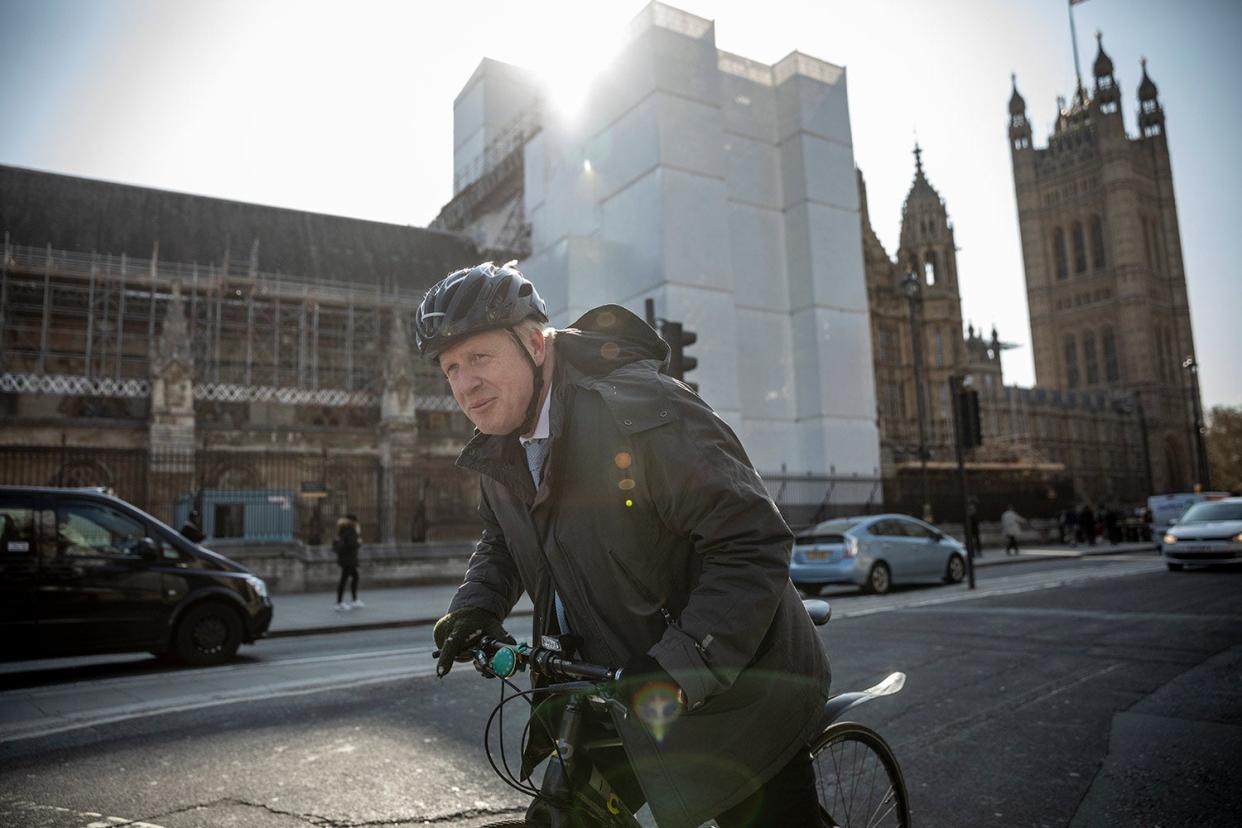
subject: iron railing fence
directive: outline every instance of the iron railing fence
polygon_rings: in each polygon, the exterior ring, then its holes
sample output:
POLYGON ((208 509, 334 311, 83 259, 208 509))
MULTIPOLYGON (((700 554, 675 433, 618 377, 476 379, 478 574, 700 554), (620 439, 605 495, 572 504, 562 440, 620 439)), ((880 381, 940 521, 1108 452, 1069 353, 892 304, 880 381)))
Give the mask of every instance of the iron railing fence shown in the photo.
POLYGON ((470 523, 474 514, 465 473, 445 482, 438 475, 411 467, 397 467, 391 473, 389 497, 379 457, 343 451, 297 452, 226 451, 208 448, 189 452, 37 446, 0 446, 0 485, 101 488, 179 529, 193 510, 199 513, 198 525, 214 545, 301 541, 311 545, 331 543, 338 519, 350 513, 358 519, 365 543, 380 542, 389 507, 397 543, 425 539, 430 524, 470 523))

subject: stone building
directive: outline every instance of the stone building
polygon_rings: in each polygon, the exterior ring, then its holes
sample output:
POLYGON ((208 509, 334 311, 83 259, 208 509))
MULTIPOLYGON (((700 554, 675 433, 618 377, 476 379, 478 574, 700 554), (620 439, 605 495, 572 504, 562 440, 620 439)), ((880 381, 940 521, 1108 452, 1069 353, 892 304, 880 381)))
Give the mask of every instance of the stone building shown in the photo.
POLYGON ((1164 112, 1144 61, 1138 90, 1137 134, 1128 135, 1121 110, 1122 89, 1100 39, 1093 67, 1094 85, 1090 94, 1080 81, 1070 103, 1061 102, 1059 117, 1045 147, 1037 149, 1016 80, 1009 104, 1009 134, 1026 278, 1037 386, 1070 395, 1080 393, 1114 395, 1143 417, 1154 492, 1185 490, 1196 480, 1194 411, 1196 390, 1182 362, 1195 356, 1164 112))
POLYGON ((984 445, 966 456, 987 518, 995 517, 1006 502, 1025 504, 1025 514, 1048 514, 1079 499, 1102 504, 1139 502, 1151 491, 1141 445, 1144 425, 1131 397, 1102 389, 1072 391, 1040 387, 1031 389, 1005 386, 1000 353, 1008 347, 994 327, 988 336, 970 324, 963 328, 953 225, 944 202, 925 175, 921 150, 915 148, 915 177, 903 208, 900 245, 891 259, 870 224, 864 178, 858 174, 876 388, 887 506, 917 513, 927 501, 935 518, 961 514, 952 469, 955 462, 949 376, 970 376, 979 394, 984 445), (926 493, 922 483, 925 465, 929 469, 926 493), (926 445, 926 464, 920 456, 920 445, 926 445), (920 404, 923 408, 923 431, 920 435, 920 404))
POLYGON ((4 243, 0 265, 0 483, 105 486, 170 522, 198 506, 209 536, 217 540, 295 537, 321 543, 344 511, 358 514, 368 542, 465 537, 474 534, 477 490, 473 476, 454 468, 453 459, 470 430, 434 369, 411 357, 410 318, 424 290, 446 273, 489 256, 461 235, 288 210, 0 166, 0 222, 4 243), (257 525, 264 503, 279 512, 279 533, 257 525))

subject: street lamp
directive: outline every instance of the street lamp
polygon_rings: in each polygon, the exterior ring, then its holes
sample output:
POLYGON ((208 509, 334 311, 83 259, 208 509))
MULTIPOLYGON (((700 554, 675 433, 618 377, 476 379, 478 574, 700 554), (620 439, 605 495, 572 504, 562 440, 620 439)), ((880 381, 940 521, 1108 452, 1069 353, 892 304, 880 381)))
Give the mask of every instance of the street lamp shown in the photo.
POLYGON ((923 519, 931 521, 930 495, 927 468, 928 453, 927 448, 927 415, 924 386, 920 312, 922 300, 922 288, 917 274, 912 269, 901 284, 910 304, 911 339, 919 433, 919 455, 921 467, 923 511, 923 519))
POLYGON ((1198 380, 1198 366, 1196 360, 1192 354, 1186 358, 1182 367, 1188 369, 1190 373, 1192 386, 1192 400, 1194 420, 1194 430, 1197 473, 1197 481, 1201 491, 1210 491, 1210 471, 1203 437, 1205 429, 1203 421, 1198 380))

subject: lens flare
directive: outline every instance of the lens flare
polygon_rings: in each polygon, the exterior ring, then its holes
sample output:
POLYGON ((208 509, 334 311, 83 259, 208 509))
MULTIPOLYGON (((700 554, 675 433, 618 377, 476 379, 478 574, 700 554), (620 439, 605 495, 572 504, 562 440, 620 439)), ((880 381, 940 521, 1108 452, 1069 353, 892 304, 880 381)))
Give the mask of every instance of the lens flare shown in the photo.
POLYGON ((669 728, 680 715, 676 686, 666 682, 658 682, 645 685, 634 695, 633 712, 652 734, 657 742, 662 742, 669 728))

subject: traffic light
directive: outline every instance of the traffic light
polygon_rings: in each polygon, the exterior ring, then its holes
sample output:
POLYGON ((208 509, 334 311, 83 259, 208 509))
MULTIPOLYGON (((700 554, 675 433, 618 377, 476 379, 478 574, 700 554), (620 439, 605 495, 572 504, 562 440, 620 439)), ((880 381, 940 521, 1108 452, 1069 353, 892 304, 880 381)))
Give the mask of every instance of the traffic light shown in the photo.
MULTIPOLYGON (((684 382, 685 374, 695 369, 698 363, 697 358, 685 355, 685 349, 697 342, 697 334, 684 328, 681 322, 661 320, 661 335, 670 347, 671 353, 668 374, 684 382)), ((686 383, 697 392, 698 388, 697 383, 686 383)))
POLYGON ((962 447, 968 449, 982 445, 981 423, 978 392, 971 388, 963 388, 958 392, 959 436, 962 447))

